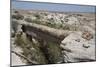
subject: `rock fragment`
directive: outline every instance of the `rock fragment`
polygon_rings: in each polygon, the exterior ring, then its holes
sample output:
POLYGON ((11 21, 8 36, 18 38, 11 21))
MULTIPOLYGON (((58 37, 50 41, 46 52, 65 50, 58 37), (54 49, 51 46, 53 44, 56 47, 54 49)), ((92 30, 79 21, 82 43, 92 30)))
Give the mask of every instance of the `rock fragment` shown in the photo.
POLYGON ((89 40, 87 40, 81 37, 82 33, 83 32, 74 32, 76 33, 72 33, 67 37, 63 40, 60 46, 63 47, 61 48, 65 50, 62 50, 62 52, 64 55, 64 62, 75 62, 88 61, 94 61, 95 59, 95 39, 93 42, 93 39, 89 40))

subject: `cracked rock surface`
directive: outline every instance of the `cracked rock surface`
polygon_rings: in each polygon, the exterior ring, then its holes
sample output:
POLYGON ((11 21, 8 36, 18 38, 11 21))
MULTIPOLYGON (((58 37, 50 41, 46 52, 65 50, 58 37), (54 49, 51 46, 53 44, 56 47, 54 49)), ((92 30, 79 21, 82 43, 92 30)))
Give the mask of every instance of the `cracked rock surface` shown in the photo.
POLYGON ((74 62, 87 61, 95 60, 95 38, 91 38, 90 40, 87 40, 83 38, 82 38, 81 34, 82 36, 82 32, 76 32, 71 34, 62 41, 60 46, 65 50, 62 51, 64 55, 64 61, 67 62, 74 62))

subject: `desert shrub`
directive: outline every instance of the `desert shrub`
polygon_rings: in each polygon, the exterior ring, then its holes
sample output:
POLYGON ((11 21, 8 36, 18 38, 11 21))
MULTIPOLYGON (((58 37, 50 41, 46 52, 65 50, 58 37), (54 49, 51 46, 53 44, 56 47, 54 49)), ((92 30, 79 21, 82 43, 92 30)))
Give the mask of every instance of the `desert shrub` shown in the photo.
POLYGON ((62 29, 67 30, 74 31, 78 31, 79 30, 79 26, 66 24, 66 25, 63 26, 62 29))
POLYGON ((63 29, 63 25, 59 23, 51 22, 50 23, 49 21, 44 24, 47 26, 53 28, 59 29, 63 29))
POLYGON ((18 11, 14 11, 14 13, 20 13, 18 11))
POLYGON ((25 18, 24 20, 28 22, 32 22, 32 19, 30 18, 25 18))
POLYGON ((58 24, 55 25, 55 28, 59 29, 63 29, 63 25, 58 23, 58 24))
POLYGON ((32 22, 34 23, 41 24, 42 24, 40 20, 33 20, 32 22))
POLYGON ((18 23, 17 22, 19 21, 16 21, 12 20, 11 25, 12 30, 13 29, 16 34, 17 31, 18 23))
POLYGON ((84 16, 81 14, 77 14, 77 16, 84 16))
POLYGON ((54 22, 54 18, 50 18, 49 20, 50 22, 54 22))
MULTIPOLYGON (((23 53, 22 54, 26 57, 30 59, 32 61, 34 61, 40 64, 46 64, 47 62, 47 61, 43 53, 40 49, 38 45, 37 47, 37 43, 36 45, 35 43, 30 41, 27 37, 24 36, 24 38, 22 35, 18 34, 16 37, 15 41, 16 45, 22 48, 23 53)), ((31 64, 33 63, 27 62, 27 64, 31 64)))
POLYGON ((53 19, 55 18, 48 18, 47 21, 51 23, 56 21, 53 19))
POLYGON ((13 19, 22 20, 24 19, 24 16, 20 14, 15 14, 17 15, 12 15, 12 17, 13 19))
POLYGON ((49 14, 45 13, 43 14, 46 16, 49 14))
POLYGON ((70 20, 67 18, 64 19, 66 23, 67 22, 70 20))
POLYGON ((62 60, 62 54, 60 46, 57 44, 52 42, 48 42, 47 45, 47 49, 48 47, 47 51, 49 63, 55 63, 63 61, 62 60))
POLYGON ((46 24, 44 25, 54 28, 56 26, 55 23, 50 22, 46 22, 46 24))
POLYGON ((64 23, 64 20, 61 20, 62 23, 64 23))
POLYGON ((39 14, 34 14, 34 16, 38 19, 42 18, 41 17, 39 14))
POLYGON ((15 33, 13 29, 11 29, 11 37, 15 37, 15 33))
POLYGON ((69 25, 64 25, 63 24, 62 29, 66 30, 70 30, 70 29, 69 25))

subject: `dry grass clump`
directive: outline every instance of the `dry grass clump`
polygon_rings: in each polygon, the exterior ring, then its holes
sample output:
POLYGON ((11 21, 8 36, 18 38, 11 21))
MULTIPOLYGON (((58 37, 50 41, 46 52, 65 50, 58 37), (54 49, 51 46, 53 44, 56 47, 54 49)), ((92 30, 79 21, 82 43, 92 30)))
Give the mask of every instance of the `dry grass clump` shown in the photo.
MULTIPOLYGON (((15 41, 17 45, 18 46, 22 48, 23 52, 22 54, 26 57, 30 59, 31 61, 35 61, 39 64, 46 64, 47 63, 47 59, 46 61, 45 57, 43 53, 37 45, 37 44, 34 43, 30 41, 29 40, 26 36, 22 37, 24 36, 19 34, 16 36, 16 40, 15 41)), ((27 62, 27 64, 32 64, 29 62, 27 62)))

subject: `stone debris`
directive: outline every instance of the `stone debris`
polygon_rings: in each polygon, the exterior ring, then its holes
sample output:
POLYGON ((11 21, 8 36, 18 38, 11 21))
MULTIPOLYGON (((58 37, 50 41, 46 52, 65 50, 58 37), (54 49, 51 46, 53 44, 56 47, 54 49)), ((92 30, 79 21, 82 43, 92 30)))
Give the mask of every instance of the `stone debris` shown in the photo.
POLYGON ((89 32, 85 31, 87 32, 83 32, 82 34, 82 38, 89 40, 93 38, 93 35, 89 32))
POLYGON ((95 60, 95 43, 92 43, 92 41, 95 42, 93 40, 89 40, 89 41, 81 37, 82 33, 83 32, 76 32, 71 34, 62 41, 60 46, 63 47, 61 48, 65 50, 61 51, 64 53, 64 61, 67 62, 74 62, 87 61, 95 60))

